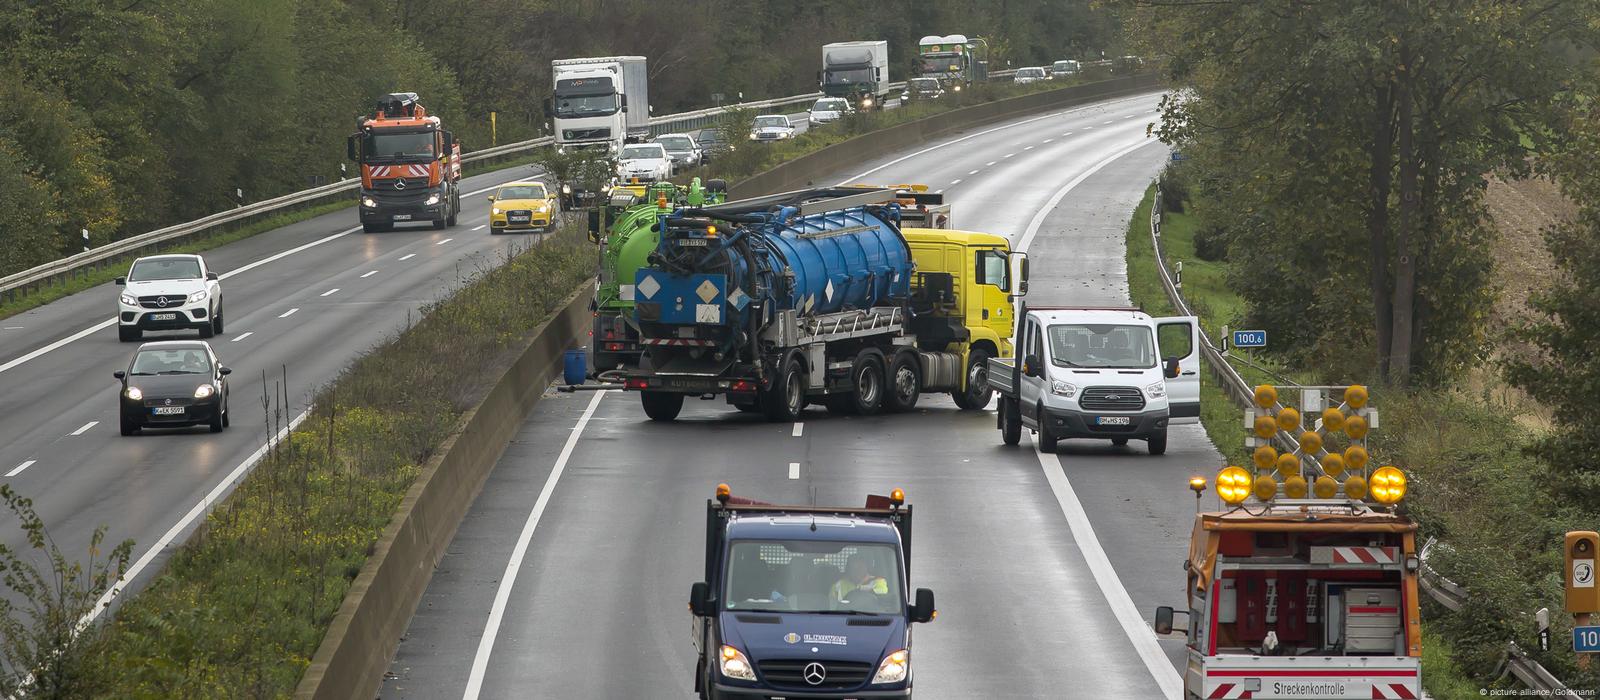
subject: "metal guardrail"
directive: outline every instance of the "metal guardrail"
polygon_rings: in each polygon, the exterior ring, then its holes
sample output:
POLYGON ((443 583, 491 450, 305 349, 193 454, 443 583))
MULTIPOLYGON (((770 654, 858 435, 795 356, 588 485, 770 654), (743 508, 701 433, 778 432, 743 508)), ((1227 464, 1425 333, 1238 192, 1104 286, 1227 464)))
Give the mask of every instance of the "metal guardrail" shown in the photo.
MULTIPOLYGON (((357 189, 360 180, 350 179, 276 197, 130 237, 0 278, 0 298, 15 295, 18 291, 112 261, 154 246, 208 231, 215 227, 309 203, 357 189)), ((702 128, 712 125, 720 114, 739 109, 771 109, 809 103, 822 96, 820 92, 742 103, 650 118, 649 123, 652 135, 702 128)), ((542 137, 478 150, 463 155, 463 163, 472 163, 519 153, 553 144, 553 137, 542 137)), ((991 73, 990 78, 1005 78, 1015 73, 1014 69, 991 73)), ((891 91, 904 88, 904 81, 889 84, 891 91)))
MULTIPOLYGON (((1541 696, 1584 700, 1536 661, 1526 656, 1514 642, 1508 642, 1499 675, 1511 674, 1529 688, 1542 692, 1541 696)), ((1467 589, 1436 572, 1428 563, 1429 553, 1445 545, 1430 536, 1419 553, 1421 564, 1419 579, 1420 587, 1430 598, 1452 611, 1459 611, 1469 600, 1467 589)), ((1242 407, 1254 407, 1253 390, 1234 367, 1227 361, 1201 327, 1202 352, 1218 381, 1230 397, 1242 407)), ((1150 236, 1163 287, 1170 302, 1184 315, 1194 315, 1173 278, 1162 251, 1160 234, 1162 215, 1161 185, 1157 179, 1150 214, 1150 236)), ((1280 435, 1280 444, 1289 449, 1298 448, 1297 441, 1280 435)))

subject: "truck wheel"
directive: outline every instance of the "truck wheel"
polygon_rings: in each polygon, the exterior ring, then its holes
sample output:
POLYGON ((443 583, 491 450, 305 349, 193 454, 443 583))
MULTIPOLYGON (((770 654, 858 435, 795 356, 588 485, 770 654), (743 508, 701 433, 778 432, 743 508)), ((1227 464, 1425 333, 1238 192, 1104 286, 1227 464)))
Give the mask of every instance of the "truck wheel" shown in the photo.
POLYGON ((892 412, 908 412, 914 410, 921 393, 921 377, 919 364, 910 352, 902 352, 896 356, 890 367, 887 379, 888 391, 885 398, 888 408, 892 412))
POLYGON ((446 226, 451 227, 456 227, 460 208, 459 199, 458 195, 452 195, 450 211, 446 221, 446 226))
POLYGON ((986 408, 993 395, 993 389, 987 384, 987 363, 990 353, 980 348, 974 348, 969 353, 969 359, 965 376, 965 388, 952 393, 955 403, 963 410, 980 410, 986 408))
POLYGON ((644 411, 651 420, 659 422, 671 422, 677 417, 682 408, 684 395, 679 393, 652 391, 641 391, 641 401, 644 411))
POLYGON ((1039 428, 1035 438, 1039 445, 1041 453, 1056 453, 1058 446, 1058 438, 1050 433, 1048 422, 1048 417, 1042 404, 1037 407, 1036 418, 1039 428))
POLYGON ((868 352, 862 352, 856 359, 851 371, 854 388, 850 395, 854 404, 853 412, 862 415, 873 415, 879 412, 883 405, 885 389, 883 366, 881 359, 878 355, 868 352))
POLYGON ((1162 455, 1166 452, 1167 444, 1167 430, 1162 430, 1150 436, 1147 441, 1149 453, 1156 456, 1162 455))
POLYGON ((791 357, 784 363, 782 371, 774 378, 771 387, 759 394, 759 401, 768 419, 775 422, 792 422, 798 419, 804 405, 805 395, 805 380, 800 361, 791 357))
POLYGON ((1020 407, 1018 401, 1014 399, 1002 399, 999 407, 1002 436, 1004 444, 1011 446, 1019 445, 1022 428, 1020 417, 1020 407))

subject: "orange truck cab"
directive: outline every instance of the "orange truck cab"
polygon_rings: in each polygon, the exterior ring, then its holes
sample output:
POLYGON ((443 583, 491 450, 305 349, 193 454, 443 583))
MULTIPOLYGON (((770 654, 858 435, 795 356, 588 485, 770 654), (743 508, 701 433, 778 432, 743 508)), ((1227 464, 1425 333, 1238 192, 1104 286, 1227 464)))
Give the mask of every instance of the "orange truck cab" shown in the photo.
POLYGON ((461 148, 451 132, 443 129, 440 117, 428 115, 415 93, 395 93, 386 96, 377 103, 373 116, 358 119, 359 131, 347 137, 347 157, 359 164, 361 180, 358 211, 361 224, 367 233, 390 230, 397 224, 428 221, 436 230, 455 225, 460 211, 461 148))
MULTIPOLYGON (((1196 514, 1188 554, 1184 609, 1157 608, 1154 623, 1156 633, 1186 632, 1188 657, 1183 679, 1186 698, 1319 699, 1422 698, 1417 525, 1396 509, 1406 490, 1406 475, 1394 466, 1367 468, 1365 432, 1378 421, 1376 412, 1367 407, 1364 387, 1327 387, 1345 398, 1330 403, 1308 398, 1302 410, 1314 419, 1302 431, 1300 411, 1278 405, 1275 388, 1259 387, 1256 396, 1261 415, 1246 418, 1255 429, 1255 474, 1240 466, 1225 467, 1215 478, 1216 492, 1228 510, 1196 514), (1187 615, 1187 628, 1173 627, 1174 614, 1187 615), (1280 455, 1271 440, 1294 447, 1280 455)), ((1189 486, 1198 495, 1205 490, 1205 478, 1195 477, 1189 486)))

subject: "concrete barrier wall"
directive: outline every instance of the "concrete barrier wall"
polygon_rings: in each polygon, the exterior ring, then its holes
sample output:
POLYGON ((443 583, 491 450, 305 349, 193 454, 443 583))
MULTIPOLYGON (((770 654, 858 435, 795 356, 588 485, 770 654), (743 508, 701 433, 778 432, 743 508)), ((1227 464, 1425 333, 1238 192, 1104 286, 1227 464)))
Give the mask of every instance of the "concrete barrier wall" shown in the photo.
POLYGON ((1050 90, 957 109, 859 136, 781 164, 730 187, 730 198, 735 199, 832 184, 817 179, 836 175, 840 170, 912 148, 975 127, 1031 114, 1046 112, 1095 101, 1154 90, 1161 86, 1158 74, 1146 74, 1050 90))
POLYGON ((341 700, 375 697, 382 679, 437 564, 443 556, 458 527, 505 448, 552 380, 561 373, 563 351, 576 345, 590 325, 591 283, 576 290, 557 314, 525 342, 521 354, 493 386, 480 405, 463 416, 460 431, 445 442, 421 472, 350 589, 296 691, 296 699, 341 700))
MULTIPOLYGON (((587 284, 570 296, 562 310, 528 341, 514 364, 501 376, 480 405, 462 417, 461 431, 445 442, 422 471, 352 585, 295 693, 299 700, 339 700, 374 697, 435 567, 505 448, 548 385, 561 371, 562 353, 587 331, 591 317, 588 307, 594 288, 587 284)), ((954 110, 848 140, 778 166, 735 185, 729 195, 739 198, 801 188, 840 169, 914 147, 973 126, 1157 88, 1156 75, 1146 75, 1068 87, 954 110)))

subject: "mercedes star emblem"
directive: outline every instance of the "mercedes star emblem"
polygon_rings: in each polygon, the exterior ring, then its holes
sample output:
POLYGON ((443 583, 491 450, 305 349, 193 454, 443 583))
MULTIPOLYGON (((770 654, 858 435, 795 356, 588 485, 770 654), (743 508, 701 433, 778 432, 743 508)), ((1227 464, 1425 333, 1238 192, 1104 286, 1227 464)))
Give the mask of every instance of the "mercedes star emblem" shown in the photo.
POLYGON ((813 662, 805 666, 803 672, 803 676, 807 683, 814 686, 819 685, 825 680, 826 676, 825 668, 821 663, 813 662))
POLYGON ((163 296, 157 298, 156 303, 158 307, 165 308, 168 304, 167 298, 163 296))
POLYGON ((164 400, 164 405, 166 405, 170 406, 172 403, 172 399, 169 398, 164 400))
POLYGON ((393 186, 397 190, 404 190, 406 186, 404 179, 396 179, 393 186))

